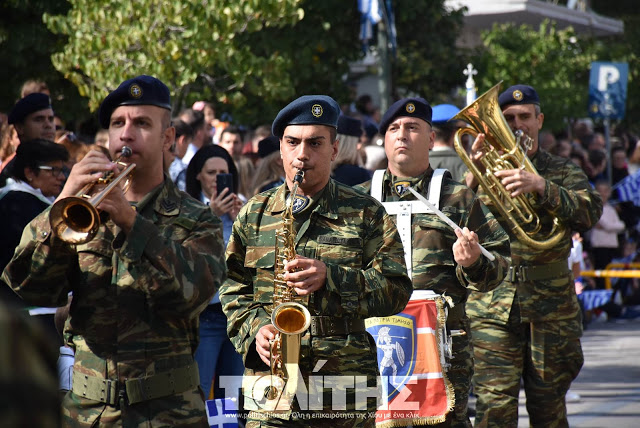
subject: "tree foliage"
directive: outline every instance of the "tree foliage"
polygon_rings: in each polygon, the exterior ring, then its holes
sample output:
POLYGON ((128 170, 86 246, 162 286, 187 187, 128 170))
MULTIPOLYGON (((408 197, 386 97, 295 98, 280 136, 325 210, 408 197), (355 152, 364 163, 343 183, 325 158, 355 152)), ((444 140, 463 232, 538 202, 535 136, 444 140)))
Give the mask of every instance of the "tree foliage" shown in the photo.
POLYGON ((66 15, 45 14, 44 21, 53 33, 68 36, 68 42, 63 50, 54 54, 52 60, 55 67, 77 86, 81 95, 88 97, 91 109, 95 110, 106 94, 125 79, 141 74, 154 75, 167 84, 175 96, 175 102, 180 103, 183 89, 200 77, 222 88, 231 102, 243 105, 242 90, 249 90, 259 96, 268 97, 292 90, 289 77, 285 72, 291 59, 275 50, 264 56, 254 55, 250 46, 238 42, 241 34, 257 32, 269 27, 290 25, 303 18, 303 11, 299 7, 300 0, 255 0, 239 2, 235 0, 178 0, 170 2, 154 0, 110 0, 103 2, 88 0, 69 0, 71 8, 66 15))
POLYGON ((479 79, 476 79, 481 93, 500 81, 504 80, 502 88, 518 83, 525 83, 535 87, 541 98, 542 109, 545 114, 545 128, 556 132, 566 128, 574 118, 588 117, 588 97, 591 62, 600 61, 629 62, 630 70, 626 122, 635 123, 640 115, 638 100, 632 96, 638 93, 640 82, 639 61, 630 41, 635 40, 613 36, 596 38, 579 35, 570 27, 559 31, 554 23, 545 20, 537 29, 527 25, 497 24, 490 30, 482 33, 483 47, 476 60, 481 71, 479 79))
MULTIPOLYGON (((288 76, 290 86, 267 99, 254 91, 246 90, 241 92, 247 101, 242 107, 233 103, 228 104, 235 109, 233 116, 243 123, 257 124, 270 122, 281 108, 295 97, 307 94, 329 94, 339 102, 345 102, 349 100, 347 83, 345 78, 349 72, 349 64, 359 58, 362 54, 358 37, 359 25, 359 15, 356 2, 345 2, 341 0, 329 0, 320 2, 315 0, 304 0, 299 5, 304 11, 304 18, 289 26, 269 27, 255 33, 245 33, 239 36, 238 42, 251 47, 252 54, 260 57, 270 55, 274 52, 289 59, 281 71, 288 76)), ((221 102, 227 98, 223 94, 221 102)))
POLYGON ((2 67, 0 67, 0 111, 9 111, 20 97, 20 90, 24 82, 31 79, 42 80, 47 83, 51 92, 55 111, 67 121, 86 110, 86 101, 82 99, 74 85, 53 67, 50 58, 51 53, 57 50, 61 50, 65 40, 64 37, 53 36, 42 23, 42 13, 65 13, 69 7, 68 3, 52 0, 7 0, 0 3, 0 50, 2 54, 2 67))
POLYGON ((444 7, 444 1, 417 2, 413 0, 397 0, 394 4, 397 31, 398 47, 397 60, 393 63, 392 72, 393 92, 396 98, 412 94, 416 94, 425 98, 433 104, 451 101, 451 91, 464 82, 463 70, 466 64, 467 52, 455 46, 457 37, 461 32, 463 24, 463 10, 449 10, 444 7))
POLYGON ((477 59, 480 77, 476 79, 480 94, 500 81, 504 81, 502 89, 517 83, 523 83, 533 86, 540 96, 542 109, 545 114, 545 128, 558 131, 566 127, 566 119, 587 116, 587 104, 590 63, 598 58, 590 40, 581 40, 571 28, 558 30, 555 24, 545 20, 537 30, 527 25, 495 24, 491 30, 482 33, 484 48, 477 59))

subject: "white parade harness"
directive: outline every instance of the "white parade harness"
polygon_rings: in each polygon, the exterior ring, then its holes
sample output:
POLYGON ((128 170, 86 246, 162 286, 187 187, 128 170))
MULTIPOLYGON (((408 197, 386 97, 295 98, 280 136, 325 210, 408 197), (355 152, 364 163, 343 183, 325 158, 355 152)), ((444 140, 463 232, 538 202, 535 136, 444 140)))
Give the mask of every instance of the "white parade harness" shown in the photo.
MULTIPOLYGON (((435 213, 424 204, 418 200, 385 202, 382 201, 384 170, 376 170, 372 178, 370 194, 379 201, 381 202, 388 214, 396 216, 396 224, 404 249, 404 253, 408 276, 412 279, 412 229, 411 224, 412 214, 435 213)), ((435 170, 429 185, 427 200, 439 210, 440 195, 443 179, 448 170, 440 168, 435 170)))

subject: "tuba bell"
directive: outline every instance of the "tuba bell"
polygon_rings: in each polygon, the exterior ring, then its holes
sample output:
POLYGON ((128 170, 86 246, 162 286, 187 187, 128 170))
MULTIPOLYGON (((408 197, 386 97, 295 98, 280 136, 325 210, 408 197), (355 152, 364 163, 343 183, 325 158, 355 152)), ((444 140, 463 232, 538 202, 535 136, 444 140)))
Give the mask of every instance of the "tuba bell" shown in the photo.
MULTIPOLYGON (((76 195, 61 199, 53 204, 49 216, 52 233, 59 239, 70 244, 83 244, 92 240, 100 226, 100 213, 96 208, 109 193, 124 180, 128 181, 132 172, 136 165, 132 163, 128 164, 120 160, 131 156, 132 150, 125 145, 114 162, 123 169, 117 174, 109 172, 95 182, 87 185, 76 195), (91 193, 96 185, 106 185, 103 189, 92 195, 91 193)), ((125 189, 129 186, 125 182, 125 189)))
POLYGON ((456 151, 488 195, 498 211, 508 222, 513 232, 521 242, 532 248, 542 250, 552 248, 562 240, 565 231, 555 216, 551 230, 544 231, 539 217, 533 208, 526 193, 513 198, 495 174, 499 170, 522 169, 537 175, 537 171, 527 156, 521 145, 521 140, 530 138, 519 131, 513 133, 504 116, 498 103, 498 97, 501 81, 454 116, 451 120, 461 120, 471 125, 471 128, 461 128, 456 132, 454 146, 456 151), (475 138, 480 132, 485 134, 483 151, 484 155, 480 161, 485 168, 484 172, 480 171, 470 158, 461 142, 463 135, 468 134, 475 138))

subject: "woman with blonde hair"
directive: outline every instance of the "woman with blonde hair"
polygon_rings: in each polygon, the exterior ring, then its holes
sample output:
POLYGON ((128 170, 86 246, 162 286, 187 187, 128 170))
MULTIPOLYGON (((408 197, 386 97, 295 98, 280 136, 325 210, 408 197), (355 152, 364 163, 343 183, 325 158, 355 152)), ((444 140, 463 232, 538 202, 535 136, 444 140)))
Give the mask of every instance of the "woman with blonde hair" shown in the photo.
POLYGON ((256 168, 252 186, 253 192, 252 196, 277 186, 281 185, 284 181, 284 169, 280 155, 278 138, 274 136, 270 136, 260 141, 258 147, 258 153, 260 158, 256 168))
POLYGON ((360 120, 343 115, 338 118, 337 138, 339 142, 338 149, 338 153, 336 159, 332 162, 331 171, 332 178, 344 184, 353 186, 371 180, 371 172, 363 167, 363 162, 358 149, 358 144, 363 133, 362 124, 360 120))

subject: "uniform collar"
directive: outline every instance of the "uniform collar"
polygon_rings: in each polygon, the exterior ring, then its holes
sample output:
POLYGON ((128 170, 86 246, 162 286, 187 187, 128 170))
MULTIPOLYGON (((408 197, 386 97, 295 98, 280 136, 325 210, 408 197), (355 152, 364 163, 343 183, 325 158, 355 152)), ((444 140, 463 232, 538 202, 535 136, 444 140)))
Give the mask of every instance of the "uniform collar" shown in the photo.
MULTIPOLYGON (((328 184, 319 192, 312 211, 327 218, 337 219, 338 205, 338 191, 336 183, 333 179, 329 179, 328 184)), ((273 215, 281 214, 285 209, 285 199, 289 192, 286 182, 278 187, 273 197, 268 202, 265 210, 273 215)))
POLYGON ((165 173, 164 178, 164 182, 157 190, 152 192, 151 198, 156 197, 154 204, 154 210, 159 214, 165 216, 175 216, 179 214, 179 210, 181 198, 180 192, 177 187, 169 177, 165 173))
MULTIPOLYGON (((418 178, 418 181, 413 187, 417 192, 422 194, 427 191, 432 176, 434 172, 433 168, 429 166, 426 171, 421 174, 418 178)), ((395 192, 392 187, 393 176, 388 169, 385 172, 383 183, 384 194, 392 193, 392 194, 397 196, 395 192)), ((409 192, 405 192, 403 195, 404 196, 411 193, 409 192)), ((407 177, 410 178, 414 177, 407 177)))
POLYGON ((545 171, 547 168, 551 160, 551 155, 547 152, 539 148, 529 159, 532 163, 538 172, 545 171))

